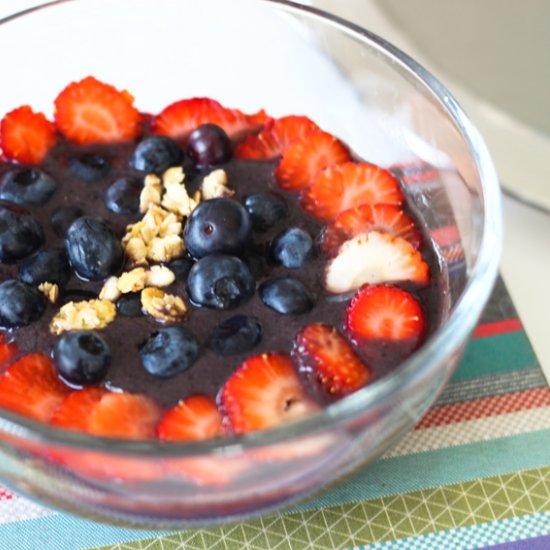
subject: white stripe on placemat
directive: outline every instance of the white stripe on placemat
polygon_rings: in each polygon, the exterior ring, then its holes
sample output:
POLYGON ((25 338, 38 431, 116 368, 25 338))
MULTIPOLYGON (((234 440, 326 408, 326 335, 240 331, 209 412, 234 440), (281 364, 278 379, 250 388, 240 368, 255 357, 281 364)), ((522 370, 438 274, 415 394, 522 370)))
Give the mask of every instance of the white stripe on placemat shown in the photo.
POLYGON ((33 519, 57 514, 57 512, 47 509, 25 498, 14 495, 12 498, 0 501, 0 524, 33 519))

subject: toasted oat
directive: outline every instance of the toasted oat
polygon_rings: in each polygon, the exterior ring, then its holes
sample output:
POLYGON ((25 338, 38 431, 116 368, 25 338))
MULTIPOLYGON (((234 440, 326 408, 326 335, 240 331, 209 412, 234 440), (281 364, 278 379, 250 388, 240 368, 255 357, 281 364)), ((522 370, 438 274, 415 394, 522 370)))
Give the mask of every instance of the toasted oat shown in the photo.
POLYGON ((178 296, 166 293, 160 289, 155 287, 147 287, 141 293, 141 302, 144 310, 155 319, 162 322, 173 322, 180 321, 185 315, 187 309, 182 298, 178 296))
POLYGON ((127 272, 121 274, 118 280, 117 287, 120 292, 124 294, 128 293, 141 291, 146 285, 147 272, 143 267, 139 267, 127 272))
POLYGON ((38 290, 42 292, 48 299, 53 305, 57 302, 59 295, 59 287, 56 283, 44 282, 38 285, 38 290))
POLYGON ((175 275, 172 270, 165 266, 155 265, 146 272, 146 280, 145 282, 146 286, 161 287, 167 286, 171 284, 175 281, 175 275))
POLYGON ((163 173, 162 177, 162 181, 165 188, 167 188, 172 185, 182 184, 185 178, 185 174, 181 166, 176 166, 178 167, 173 167, 169 168, 163 173))
POLYGON ((151 206, 156 205, 158 206, 161 202, 162 194, 163 191, 160 179, 155 175, 150 174, 145 177, 144 186, 140 194, 140 212, 145 213, 151 206))
POLYGON ((155 237, 149 244, 147 250, 147 259, 156 262, 168 262, 181 256, 185 252, 184 243, 182 237, 178 235, 169 235, 165 237, 155 237))
POLYGON ((116 307, 112 301, 96 299, 77 302, 70 302, 64 305, 54 317, 50 324, 50 331, 55 334, 60 334, 66 331, 79 330, 88 330, 99 329, 104 327, 113 321, 116 315, 116 307))
POLYGON ((225 170, 219 169, 213 171, 204 178, 201 185, 202 196, 204 200, 207 200, 220 197, 232 197, 236 192, 227 187, 228 179, 225 170))
POLYGON ((166 190, 162 199, 162 206, 167 210, 183 217, 189 216, 192 210, 197 206, 197 202, 189 196, 185 187, 183 184, 174 183, 165 188, 166 190))
POLYGON ((147 264, 146 256, 147 258, 147 248, 145 244, 141 238, 137 237, 133 237, 128 240, 125 244, 125 249, 126 255, 130 261, 134 264, 147 264))
POLYGON ((120 290, 118 288, 118 278, 115 276, 110 276, 105 282, 99 294, 99 300, 108 300, 112 302, 116 302, 121 294, 120 290))

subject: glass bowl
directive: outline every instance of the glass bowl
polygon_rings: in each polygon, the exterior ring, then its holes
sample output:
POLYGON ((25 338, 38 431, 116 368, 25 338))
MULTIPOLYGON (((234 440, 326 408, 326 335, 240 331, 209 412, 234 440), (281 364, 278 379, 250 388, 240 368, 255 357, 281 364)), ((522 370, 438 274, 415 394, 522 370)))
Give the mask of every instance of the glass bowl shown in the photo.
POLYGON ((400 366, 354 394, 301 421, 275 429, 239 437, 189 444, 129 441, 88 436, 39 424, 4 410, 0 411, 0 476, 3 484, 40 502, 100 521, 152 528, 174 528, 234 520, 279 509, 319 491, 383 453, 413 426, 434 400, 451 375, 491 291, 497 271, 501 241, 501 205, 496 173, 482 139, 445 87, 408 56, 369 31, 315 9, 280 0, 139 0, 60 0, 0 20, 0 51, 4 52, 0 112, 4 113, 25 102, 51 116, 53 100, 66 83, 91 75, 132 92, 141 111, 156 112, 177 99, 195 96, 214 97, 225 105, 251 112, 264 108, 273 116, 304 114, 348 144, 361 158, 399 171, 404 188, 445 263, 446 278, 441 297, 446 309, 440 325, 421 349, 400 366))

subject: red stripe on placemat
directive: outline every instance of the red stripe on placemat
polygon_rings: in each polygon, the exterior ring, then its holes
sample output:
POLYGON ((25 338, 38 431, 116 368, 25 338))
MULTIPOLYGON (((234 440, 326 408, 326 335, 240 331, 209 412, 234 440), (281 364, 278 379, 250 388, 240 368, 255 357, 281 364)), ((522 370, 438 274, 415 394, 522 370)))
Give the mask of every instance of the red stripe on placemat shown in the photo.
POLYGON ((550 407, 550 387, 543 387, 478 400, 447 405, 431 408, 416 426, 415 430, 430 428, 462 422, 537 408, 550 407))
POLYGON ((476 328, 473 334, 473 338, 481 338, 522 330, 523 326, 519 318, 515 318, 513 319, 508 319, 491 323, 480 325, 476 328))
POLYGON ((13 493, 12 493, 6 489, 0 486, 0 501, 5 500, 10 500, 14 497, 13 493))

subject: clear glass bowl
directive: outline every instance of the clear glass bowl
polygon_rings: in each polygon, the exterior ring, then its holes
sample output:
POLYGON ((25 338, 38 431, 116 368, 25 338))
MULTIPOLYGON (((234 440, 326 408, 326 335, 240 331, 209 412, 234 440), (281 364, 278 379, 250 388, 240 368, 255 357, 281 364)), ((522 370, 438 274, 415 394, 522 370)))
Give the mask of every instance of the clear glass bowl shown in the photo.
POLYGON ((0 476, 4 484, 41 502, 101 521, 145 527, 170 528, 233 520, 278 509, 321 490, 363 464, 375 459, 408 431, 432 403, 455 368, 465 344, 489 296, 496 275, 501 244, 501 204, 496 174, 483 141, 448 91, 411 58, 372 33, 320 11, 279 0, 139 0, 68 0, 55 2, 0 20, 0 51, 4 52, 2 67, 1 114, 25 102, 51 115, 53 99, 67 83, 91 74, 118 87, 131 90, 141 111, 157 112, 176 99, 195 96, 214 97, 226 105, 248 111, 264 108, 272 115, 304 114, 349 144, 358 155, 381 166, 403 166, 411 183, 405 187, 426 227, 448 260, 448 283, 441 299, 448 307, 440 327, 409 360, 374 383, 305 420, 270 431, 196 444, 167 444, 95 438, 46 426, 0 410, 0 476), (424 185, 413 185, 415 179, 427 179, 424 185))

